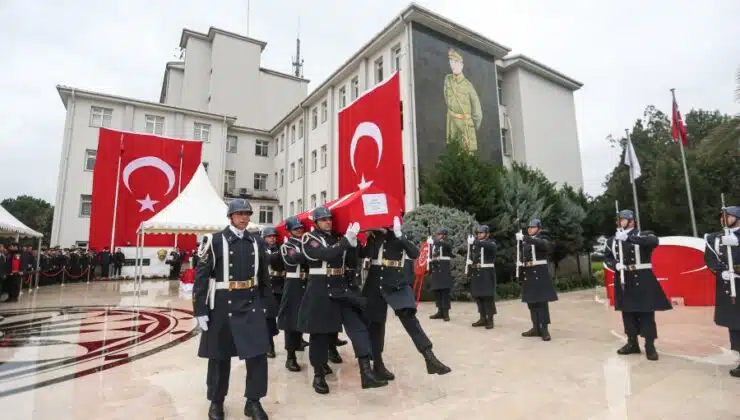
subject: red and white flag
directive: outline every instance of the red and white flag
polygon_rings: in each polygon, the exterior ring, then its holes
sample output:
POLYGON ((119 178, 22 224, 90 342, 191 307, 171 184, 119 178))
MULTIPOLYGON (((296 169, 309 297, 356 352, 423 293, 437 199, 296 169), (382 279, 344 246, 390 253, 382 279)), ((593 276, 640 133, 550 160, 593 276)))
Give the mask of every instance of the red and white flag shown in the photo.
MULTIPOLYGON (((89 237, 90 246, 99 249, 110 246, 136 246, 136 233, 140 223, 151 218, 173 201, 190 181, 201 161, 202 142, 163 138, 152 135, 124 132, 101 128, 93 177, 90 230, 89 237)), ((175 242, 174 235, 146 235, 145 246, 172 247, 175 242)), ((184 249, 193 249, 197 245, 195 235, 180 235, 178 246, 184 249)))
POLYGON ((402 146, 402 127, 400 109, 400 85, 398 71, 387 80, 368 91, 344 109, 340 110, 338 116, 338 195, 341 197, 369 186, 377 187, 393 198, 404 207, 404 178, 402 146))
POLYGON ((683 146, 688 146, 688 139, 686 127, 682 118, 682 116, 679 110, 677 102, 675 98, 675 94, 673 94, 672 117, 672 136, 675 142, 680 140, 683 146))

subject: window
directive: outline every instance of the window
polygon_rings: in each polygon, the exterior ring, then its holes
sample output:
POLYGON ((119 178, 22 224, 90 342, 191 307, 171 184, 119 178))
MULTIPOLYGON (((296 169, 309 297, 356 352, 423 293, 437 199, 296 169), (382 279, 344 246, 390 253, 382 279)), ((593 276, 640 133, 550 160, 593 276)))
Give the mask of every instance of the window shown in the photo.
POLYGON ((256 156, 267 157, 269 156, 269 141, 267 140, 261 139, 257 139, 255 142, 255 154, 256 156))
POLYGON ((314 150, 311 153, 311 171, 314 172, 317 170, 317 152, 318 151, 314 150))
POLYGON ((194 139, 199 140, 203 142, 209 142, 209 137, 211 125, 210 124, 194 123, 194 139))
POLYGON ((509 130, 505 129, 501 129, 501 139, 502 143, 503 153, 506 156, 512 156, 513 148, 512 142, 509 134, 509 130))
POLYGON ((260 191, 265 191, 267 190, 267 186, 268 174, 259 173, 255 173, 254 176, 254 189, 260 191))
POLYGON ((209 166, 208 162, 202 162, 202 166, 203 165, 206 172, 208 172, 208 166, 209 166))
POLYGON ((401 69, 401 49, 400 45, 397 45, 391 49, 391 71, 393 72, 402 70, 401 69))
POLYGON ((79 216, 82 217, 90 217, 91 213, 92 195, 81 195, 80 198, 80 209, 79 216))
POLYGON ((235 190, 236 180, 236 172, 232 170, 226 170, 225 172, 224 189, 225 192, 231 194, 235 190))
POLYGON ((96 150, 86 149, 85 154, 84 170, 87 171, 93 171, 96 159, 96 150))
POLYGON ((281 152, 284 151, 285 143, 285 133, 282 133, 280 137, 280 150, 281 152))
POLYGON ((374 66, 375 84, 379 83, 383 80, 384 76, 383 69, 383 57, 380 57, 375 61, 374 66))
POLYGON ((289 212, 291 216, 296 214, 295 213, 294 203, 292 200, 289 204, 289 212))
POLYGON ((290 143, 293 144, 295 143, 296 137, 296 128, 295 124, 291 126, 290 143))
POLYGON ((92 127, 110 127, 112 122, 112 117, 113 109, 93 106, 91 108, 90 121, 89 125, 92 127))
POLYGON ((295 180, 295 163, 291 163, 290 166, 290 175, 289 173, 290 178, 290 182, 296 181, 295 180))
POLYGON ((324 145, 322 146, 321 147, 321 168, 323 168, 327 166, 327 147, 328 146, 324 145))
POLYGON ((298 199, 297 202, 297 208, 299 213, 304 211, 303 204, 303 203, 302 199, 298 199))
POLYGON ((283 215, 283 207, 282 205, 278 205, 278 214, 277 216, 278 220, 284 219, 285 217, 283 215))
POLYGON ((165 118, 161 116, 145 115, 145 132, 158 135, 163 135, 165 118))
POLYGON ((284 185, 284 169, 280 169, 279 182, 279 187, 283 187, 284 185))
POLYGON ((272 224, 273 222, 273 207, 271 206, 260 206, 259 213, 259 223, 262 224, 272 224))
POLYGON ((503 95, 503 79, 499 78, 497 78, 497 87, 499 104, 504 106, 503 95))
POLYGON ((278 177, 278 173, 276 171, 274 174, 274 189, 277 189, 278 187, 278 181, 279 181, 278 177))
POLYGON ((304 123, 303 119, 300 119, 298 125, 298 139, 299 139, 303 138, 304 134, 304 123))
POLYGON ((359 80, 357 76, 355 76, 351 81, 351 89, 350 93, 351 97, 351 100, 354 100, 358 98, 359 94, 359 80))
POLYGON ((304 171, 304 162, 303 158, 299 158, 298 163, 298 173, 297 178, 300 179, 303 177, 304 171))
POLYGON ((328 106, 327 101, 323 101, 321 105, 321 122, 323 123, 327 121, 328 117, 328 106))
POLYGON ((317 195, 313 194, 310 197, 310 201, 311 209, 315 208, 317 207, 316 196, 317 195))
POLYGON ((75 241, 75 246, 78 248, 83 248, 83 249, 88 247, 88 242, 86 241, 75 241))
POLYGON ((344 86, 340 88, 338 93, 339 97, 338 102, 338 108, 340 109, 345 107, 346 105, 347 98, 346 97, 346 87, 344 86))
POLYGON ((237 153, 238 147, 237 149, 238 138, 237 136, 231 135, 227 135, 227 140, 226 151, 229 153, 237 153))
POLYGON ((274 155, 277 156, 279 152, 279 138, 276 137, 274 140, 274 155))
POLYGON ((312 130, 317 128, 318 122, 318 109, 319 108, 315 107, 312 109, 311 126, 312 130))
POLYGON ((327 201, 327 195, 326 191, 321 191, 320 193, 320 197, 321 203, 322 205, 326 203, 327 201))

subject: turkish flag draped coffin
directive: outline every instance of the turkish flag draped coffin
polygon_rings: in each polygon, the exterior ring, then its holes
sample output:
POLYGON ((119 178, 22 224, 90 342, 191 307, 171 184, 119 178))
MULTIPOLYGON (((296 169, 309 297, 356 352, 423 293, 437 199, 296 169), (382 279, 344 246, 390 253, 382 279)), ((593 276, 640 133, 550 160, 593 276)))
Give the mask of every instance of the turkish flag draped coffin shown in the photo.
POLYGON ((338 195, 342 196, 370 186, 377 187, 404 206, 404 183, 402 145, 402 125, 400 111, 400 89, 399 74, 396 72, 387 80, 364 94, 358 99, 338 113, 338 195))
MULTIPOLYGON (((90 246, 99 249, 110 245, 113 233, 113 246, 136 246, 136 233, 140 223, 149 219, 172 202, 190 181, 201 161, 202 142, 172 139, 150 135, 117 131, 101 128, 96 160, 93 174, 92 207, 89 238, 90 246), (116 200, 116 187, 119 195, 116 200)), ((173 247, 175 243, 174 235, 145 235, 145 246, 173 247)), ((197 244, 196 235, 179 235, 178 248, 193 249, 197 244)))

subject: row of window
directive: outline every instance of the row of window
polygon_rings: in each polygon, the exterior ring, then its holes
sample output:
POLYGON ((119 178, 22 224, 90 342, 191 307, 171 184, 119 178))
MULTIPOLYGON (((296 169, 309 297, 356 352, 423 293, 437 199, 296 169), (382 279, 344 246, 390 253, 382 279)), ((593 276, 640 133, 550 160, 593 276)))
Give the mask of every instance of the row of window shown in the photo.
MULTIPOLYGON (((310 205, 307 209, 313 209, 319 205, 324 205, 327 201, 327 191, 321 191, 319 196, 320 201, 317 201, 317 195, 313 193, 310 197, 310 205)), ((298 214, 306 210, 302 199, 298 199, 297 201, 291 201, 289 204, 289 214, 286 216, 294 215, 298 214)))
MULTIPOLYGON (((297 179, 301 179, 305 172, 304 162, 303 158, 299 158, 297 162, 297 174, 296 171, 296 162, 290 162, 289 171, 290 182, 294 182, 297 179)), ((326 168, 328 161, 328 154, 326 145, 322 145, 320 149, 320 168, 326 168)), ((319 161, 319 156, 318 152, 315 148, 311 153, 311 172, 317 172, 319 161)), ((284 169, 280 169, 279 173, 277 172, 273 173, 276 179, 275 189, 284 187, 284 169)))

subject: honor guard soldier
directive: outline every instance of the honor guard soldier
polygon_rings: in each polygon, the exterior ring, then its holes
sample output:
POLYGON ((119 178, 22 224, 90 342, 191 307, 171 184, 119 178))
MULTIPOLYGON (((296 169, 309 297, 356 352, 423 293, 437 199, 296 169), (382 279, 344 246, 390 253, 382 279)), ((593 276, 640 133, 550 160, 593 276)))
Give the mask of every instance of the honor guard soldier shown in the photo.
POLYGON ((541 337, 543 341, 550 341, 551 337, 548 328, 550 321, 549 302, 557 301, 558 298, 550 271, 547 257, 553 251, 553 245, 549 237, 542 227, 542 222, 538 219, 534 219, 528 224, 527 235, 517 232, 516 237, 521 258, 517 263, 522 279, 522 302, 527 303, 529 309, 533 327, 521 335, 525 337, 541 337))
POLYGON ((199 250, 200 258, 193 293, 194 312, 202 333, 198 356, 208 359, 207 396, 210 401, 209 420, 224 419, 223 403, 228 391, 232 357, 237 356, 246 362, 245 416, 253 419, 268 420, 259 400, 267 395, 268 377, 268 367, 266 355, 269 345, 264 295, 271 292, 266 289, 268 278, 267 260, 261 238, 246 231, 253 210, 247 200, 236 198, 229 203, 227 215, 232 223, 221 232, 206 235, 199 250))
POLYGON ((419 250, 403 233, 399 217, 394 217, 392 230, 380 228, 368 237, 364 255, 371 259, 371 267, 362 293, 367 299, 366 318, 369 322, 369 328, 372 345, 372 354, 375 374, 379 378, 392 381, 395 377, 385 366, 382 356, 384 345, 388 305, 392 308, 417 349, 425 360, 428 374, 444 375, 452 370, 438 360, 432 350, 432 343, 421 326, 416 314, 416 301, 414 293, 404 273, 404 265, 405 255, 415 258, 419 256, 419 250))
POLYGON ((615 272, 614 283, 615 310, 621 311, 625 333, 628 338, 627 343, 616 351, 619 355, 637 354, 641 352, 637 336, 642 336, 645 340, 645 352, 648 360, 655 361, 659 358, 654 342, 657 338, 657 328, 655 320, 655 311, 663 311, 672 309, 672 305, 666 296, 652 269, 651 259, 653 251, 659 244, 658 237, 648 231, 640 232, 635 228, 634 212, 630 210, 623 210, 618 213, 618 228, 615 236, 607 240, 606 245, 608 252, 605 253, 604 264, 615 272))
POLYGON ((284 331, 285 345, 287 356, 285 366, 289 371, 296 372, 301 371, 301 366, 297 363, 296 352, 301 350, 302 344, 302 333, 298 327, 298 316, 300 305, 306 289, 306 283, 308 276, 308 263, 302 252, 301 238, 304 233, 304 227, 297 217, 291 216, 286 219, 286 228, 290 234, 281 247, 281 255, 285 266, 286 276, 278 316, 278 328, 284 331))
POLYGON ((470 248, 470 260, 466 262, 469 268, 471 294, 476 301, 478 308, 480 319, 472 324, 473 327, 484 327, 490 329, 494 328, 494 315, 497 313, 495 304, 496 286, 496 275, 494 263, 497 249, 497 245, 495 241, 489 237, 489 227, 484 225, 477 228, 477 237, 470 236, 468 239, 468 245, 470 248))
MULTIPOLYGON (((408 285, 413 285, 415 281, 415 267, 416 259, 419 256, 414 257, 408 256, 410 255, 404 252, 404 265, 403 267, 404 277, 408 285)), ((408 241, 415 246, 417 246, 413 236, 413 232, 408 231, 404 233, 407 240, 408 241)))
POLYGON ((340 238, 332 232, 332 215, 330 210, 325 207, 317 207, 313 212, 313 219, 317 229, 302 236, 303 253, 309 263, 309 278, 307 288, 299 312, 299 329, 310 334, 309 347, 309 358, 314 371, 313 389, 320 394, 327 394, 329 390, 326 380, 329 347, 343 327, 350 339, 359 362, 361 383, 362 388, 373 388, 388 385, 387 381, 381 380, 374 375, 370 363, 371 348, 369 334, 360 314, 363 304, 361 296, 347 285, 344 269, 345 252, 348 248, 357 246, 357 234, 361 231, 358 223, 350 224, 344 237, 340 238))
POLYGON ((431 264, 431 288, 434 292, 436 299, 437 312, 429 317, 432 319, 442 319, 449 322, 449 311, 451 307, 451 290, 454 285, 454 280, 452 273, 451 261, 453 252, 452 242, 447 239, 448 230, 443 228, 438 231, 436 240, 428 237, 427 242, 430 248, 431 264))
MULTIPOLYGON (((707 243, 705 254, 706 265, 716 276, 716 298, 714 318, 715 324, 729 329, 731 351, 740 352, 740 302, 737 298, 737 293, 740 288, 740 206, 731 206, 723 210, 721 217, 724 231, 707 235, 705 239, 707 243)), ((732 377, 740 378, 740 365, 729 372, 732 377)))
POLYGON ((285 269, 278 242, 278 237, 276 229, 272 227, 265 227, 262 232, 266 247, 265 251, 267 255, 269 271, 268 295, 266 300, 267 306, 267 322, 268 326, 270 347, 267 353, 267 358, 275 358, 274 336, 278 335, 279 331, 277 325, 277 316, 282 295, 285 279, 285 269))

